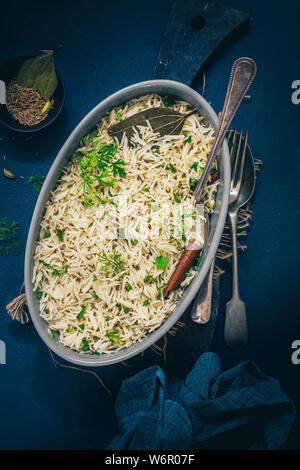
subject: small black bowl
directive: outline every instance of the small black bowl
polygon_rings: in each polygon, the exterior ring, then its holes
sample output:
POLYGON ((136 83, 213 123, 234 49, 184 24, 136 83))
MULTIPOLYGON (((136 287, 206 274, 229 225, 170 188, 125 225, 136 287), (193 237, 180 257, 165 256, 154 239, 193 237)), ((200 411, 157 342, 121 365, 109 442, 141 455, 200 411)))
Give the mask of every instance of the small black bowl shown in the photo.
MULTIPOLYGON (((65 90, 63 82, 57 71, 58 84, 53 97, 54 102, 45 119, 39 123, 33 126, 26 126, 21 124, 10 115, 5 104, 0 104, 0 122, 9 128, 19 132, 34 132, 44 128, 51 124, 59 115, 63 106, 65 97, 65 90)), ((0 80, 3 80, 7 86, 12 79, 16 78, 22 64, 26 60, 32 56, 22 56, 11 60, 0 67, 0 80)))

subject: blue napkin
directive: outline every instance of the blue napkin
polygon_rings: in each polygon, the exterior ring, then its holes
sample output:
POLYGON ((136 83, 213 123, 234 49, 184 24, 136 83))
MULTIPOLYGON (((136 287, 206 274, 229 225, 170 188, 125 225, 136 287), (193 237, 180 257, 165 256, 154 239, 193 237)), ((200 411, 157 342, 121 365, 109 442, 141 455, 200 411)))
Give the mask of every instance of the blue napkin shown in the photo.
POLYGON ((134 449, 178 450, 216 445, 228 448, 261 449, 276 449, 284 444, 292 427, 295 415, 295 408, 293 403, 282 390, 277 380, 267 376, 251 361, 242 362, 230 370, 222 373, 219 358, 213 353, 209 352, 202 354, 184 381, 174 378, 167 378, 165 372, 157 366, 150 367, 123 382, 116 401, 116 413, 119 426, 119 432, 107 449, 134 449))

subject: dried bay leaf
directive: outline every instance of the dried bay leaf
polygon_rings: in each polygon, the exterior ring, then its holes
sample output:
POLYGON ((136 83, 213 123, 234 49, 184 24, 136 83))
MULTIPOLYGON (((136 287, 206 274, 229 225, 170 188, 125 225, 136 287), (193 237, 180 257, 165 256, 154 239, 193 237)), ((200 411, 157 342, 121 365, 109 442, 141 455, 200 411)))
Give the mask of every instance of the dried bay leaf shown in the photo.
POLYGON ((42 54, 38 56, 25 60, 21 67, 17 77, 17 83, 24 87, 31 88, 35 91, 38 91, 44 100, 48 101, 55 92, 57 85, 57 77, 54 62, 54 51, 50 50, 41 50, 42 54))
POLYGON ((150 108, 142 111, 123 120, 116 124, 109 127, 108 131, 110 135, 117 138, 120 143, 125 132, 129 142, 133 135, 134 129, 138 126, 147 126, 147 122, 149 122, 153 131, 159 133, 160 136, 171 135, 179 135, 183 127, 185 121, 188 117, 197 112, 195 109, 186 114, 183 114, 171 109, 157 107, 159 108, 150 108))

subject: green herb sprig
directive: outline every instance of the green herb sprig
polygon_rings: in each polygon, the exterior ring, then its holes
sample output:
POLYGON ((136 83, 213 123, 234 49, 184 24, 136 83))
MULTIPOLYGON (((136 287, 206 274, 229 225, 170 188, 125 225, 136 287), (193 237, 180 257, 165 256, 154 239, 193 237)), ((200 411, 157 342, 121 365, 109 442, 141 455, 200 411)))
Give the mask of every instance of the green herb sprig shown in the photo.
POLYGON ((59 229, 57 229, 56 233, 58 238, 59 238, 60 241, 64 241, 63 240, 64 233, 63 230, 59 229))
POLYGON ((98 254, 98 256, 101 262, 101 267, 106 273, 109 277, 113 277, 118 274, 125 270, 126 268, 124 261, 122 259, 122 255, 117 253, 114 249, 112 256, 107 255, 104 251, 100 254, 98 254))
POLYGON ((115 157, 118 148, 116 144, 100 145, 94 139, 94 134, 91 138, 91 148, 77 152, 75 159, 78 162, 80 170, 80 174, 83 180, 82 187, 84 199, 83 204, 88 207, 89 207, 98 202, 103 204, 108 202, 96 189, 97 185, 104 187, 110 187, 114 186, 116 177, 122 178, 126 178, 126 172, 124 168, 125 162, 120 158, 115 157))
POLYGON ((32 184, 34 189, 38 192, 40 192, 40 191, 45 179, 45 176, 43 175, 32 175, 34 176, 30 176, 28 180, 30 184, 32 184))
POLYGON ((14 220, 10 226, 6 217, 0 217, 0 256, 6 256, 11 253, 16 255, 21 253, 23 246, 23 241, 16 238, 16 233, 19 228, 19 224, 14 220))
POLYGON ((50 329, 49 333, 49 337, 50 336, 52 340, 56 341, 59 335, 59 331, 57 330, 50 329))
POLYGON ((88 305, 87 304, 81 309, 82 310, 78 313, 77 318, 79 321, 83 319, 85 313, 88 305))
POLYGON ((106 335, 105 336, 115 343, 117 346, 121 346, 122 344, 122 342, 119 337, 119 332, 116 330, 110 332, 106 331, 106 335))
POLYGON ((43 265, 48 268, 52 271, 53 276, 61 277, 65 274, 67 273, 67 267, 63 261, 62 264, 62 269, 59 269, 54 267, 42 260, 39 260, 39 263, 43 265))

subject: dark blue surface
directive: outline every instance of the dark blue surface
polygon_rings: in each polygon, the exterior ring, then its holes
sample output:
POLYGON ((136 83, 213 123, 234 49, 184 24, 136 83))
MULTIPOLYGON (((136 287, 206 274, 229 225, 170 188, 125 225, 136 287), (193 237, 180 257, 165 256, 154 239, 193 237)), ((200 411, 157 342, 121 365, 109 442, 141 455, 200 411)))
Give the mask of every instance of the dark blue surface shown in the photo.
MULTIPOLYGON (((258 74, 250 92, 251 103, 243 104, 234 123, 237 128, 247 128, 254 154, 265 163, 259 176, 253 205, 254 215, 248 238, 248 252, 240 258, 241 294, 248 307, 250 337, 249 347, 242 351, 226 351, 223 346, 223 314, 219 320, 215 348, 225 368, 230 367, 243 359, 254 359, 265 372, 278 378, 283 388, 300 408, 300 367, 291 364, 291 342, 300 338, 299 294, 299 235, 300 105, 296 106, 291 103, 291 82, 300 78, 299 41, 300 2, 288 0, 282 4, 273 1, 231 0, 230 5, 250 11, 253 17, 251 24, 222 47, 206 67, 207 86, 205 95, 217 112, 221 109, 231 64, 238 56, 247 55, 257 60, 258 74)), ((101 100, 120 88, 151 77, 170 7, 171 1, 154 0, 142 3, 136 0, 67 2, 54 0, 44 11, 39 1, 27 2, 7 2, 1 6, 2 25, 0 31, 1 63, 15 56, 36 53, 38 49, 51 49, 62 43, 64 47, 57 56, 57 66, 66 84, 66 103, 61 115, 53 125, 32 138, 12 133, 0 126, 0 156, 2 164, 19 175, 15 181, 6 180, 1 172, 0 215, 20 223, 20 237, 25 240, 37 195, 27 180, 33 174, 46 174, 58 151, 70 132, 84 115, 101 100)), ((7 344, 7 364, 0 367, 0 448, 96 449, 104 447, 114 435, 116 428, 112 401, 92 375, 55 367, 46 348, 31 325, 21 326, 10 319, 4 307, 17 293, 23 282, 23 255, 0 258, 0 338, 7 344)), ((137 368, 117 365, 98 370, 107 385, 116 393, 123 378, 136 372, 137 368)), ((221 314, 230 295, 230 276, 226 275, 222 281, 221 314)), ((298 424, 287 446, 300 448, 298 424)), ((201 91, 201 84, 195 81, 195 88, 201 91)))

